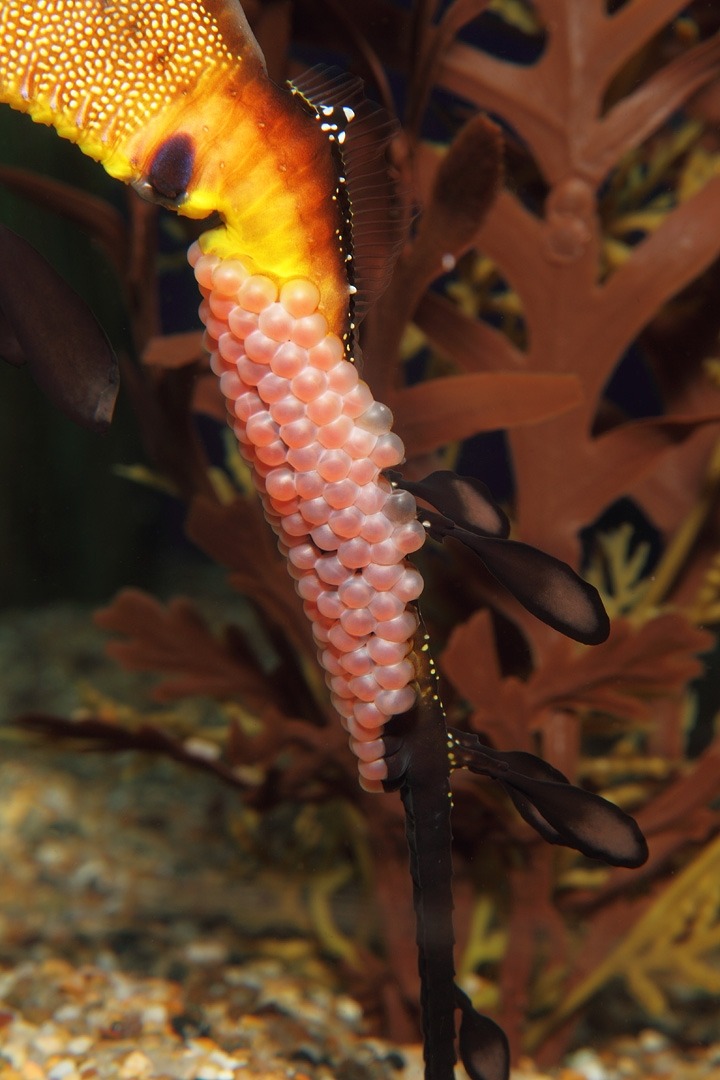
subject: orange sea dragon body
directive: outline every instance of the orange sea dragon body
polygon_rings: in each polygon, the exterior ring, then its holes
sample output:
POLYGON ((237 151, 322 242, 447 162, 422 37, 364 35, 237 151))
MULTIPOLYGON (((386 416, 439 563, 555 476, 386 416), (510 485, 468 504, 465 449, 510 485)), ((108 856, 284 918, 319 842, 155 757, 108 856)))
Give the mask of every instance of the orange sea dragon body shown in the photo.
MULTIPOLYGON (((418 622, 413 603, 422 590, 422 577, 404 559, 425 541, 412 495, 394 488, 379 472, 403 460, 402 442, 391 431, 392 416, 359 377, 353 358, 353 311, 364 303, 362 253, 352 239, 352 219, 375 210, 382 163, 383 114, 369 112, 353 79, 332 84, 313 74, 291 95, 266 78, 263 59, 239 5, 215 1, 101 3, 95 0, 40 0, 32 6, 18 1, 0 3, 0 98, 53 126, 118 178, 192 218, 219 212, 224 224, 204 234, 189 253, 204 299, 200 309, 213 369, 219 376, 233 427, 312 626, 334 705, 349 732, 364 787, 379 791, 386 774, 381 737, 387 719, 413 706, 415 667, 408 657, 418 622), (346 191, 354 167, 360 175, 351 203, 346 191)), ((366 253, 370 276, 388 262, 387 243, 366 253)))

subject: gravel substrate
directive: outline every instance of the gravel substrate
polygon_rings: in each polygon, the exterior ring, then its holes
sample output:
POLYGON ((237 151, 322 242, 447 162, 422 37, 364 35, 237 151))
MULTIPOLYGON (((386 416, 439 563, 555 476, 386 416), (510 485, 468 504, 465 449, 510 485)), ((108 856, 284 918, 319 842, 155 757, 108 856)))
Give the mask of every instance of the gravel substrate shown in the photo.
MULTIPOLYGON (((420 1047, 396 1047, 368 1037, 359 1005, 345 994, 335 966, 323 960, 308 912, 304 876, 268 857, 242 849, 243 811, 235 795, 210 777, 136 755, 87 755, 29 744, 0 725, 0 1080, 255 1080, 422 1080, 420 1047)), ((65 612, 57 619, 14 618, 12 634, 0 624, 0 667, 8 674, 0 691, 0 718, 26 708, 51 707, 58 689, 103 671, 101 636, 81 630, 82 656, 67 679, 63 651, 73 652, 72 635, 59 633, 69 623, 65 612), (39 665, 42 651, 54 656, 53 665, 39 665)), ((720 1042, 681 1051, 655 1030, 630 1038, 618 1038, 598 1049, 579 1049, 557 1068, 544 1073, 528 1061, 519 1063, 512 1080, 720 1080, 720 1042)), ((363 896, 345 898, 344 925, 357 925, 363 896)), ((75 703, 70 689, 56 711, 66 713, 75 703)))

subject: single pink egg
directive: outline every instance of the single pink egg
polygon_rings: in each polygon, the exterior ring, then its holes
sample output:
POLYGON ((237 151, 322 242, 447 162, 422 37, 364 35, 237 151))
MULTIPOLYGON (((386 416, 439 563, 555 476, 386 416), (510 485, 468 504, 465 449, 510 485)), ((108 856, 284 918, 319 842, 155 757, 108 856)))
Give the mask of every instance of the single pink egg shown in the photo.
POLYGON ((275 283, 268 277, 261 275, 252 275, 243 282, 238 291, 238 303, 247 310, 258 313, 277 299, 278 292, 275 283))
POLYGON ((313 526, 327 524, 332 513, 332 509, 322 497, 309 500, 301 500, 299 509, 306 522, 313 526))
POLYGON ((236 302, 234 298, 225 296, 213 290, 208 297, 208 302, 210 310, 215 317, 223 321, 227 322, 229 314, 236 306, 236 302))
POLYGON ((363 702, 356 704, 354 711, 354 715, 358 723, 364 728, 370 731, 375 731, 379 728, 381 729, 387 720, 387 716, 381 712, 373 702, 363 702))
POLYGON ((338 593, 343 603, 349 608, 364 608, 368 606, 371 601, 376 595, 375 590, 359 575, 353 575, 341 584, 338 589, 338 593))
POLYGON ((307 523, 300 513, 282 514, 281 528, 287 535, 297 537, 303 537, 308 535, 309 531, 307 523))
POLYGON ((375 665, 368 653, 365 645, 343 655, 339 661, 342 668, 351 675, 356 676, 367 674, 374 670, 375 665))
POLYGON ((354 696, 349 687, 347 677, 343 675, 330 675, 326 680, 335 695, 341 698, 350 699, 354 696))
POLYGON ((374 761, 383 757, 384 753, 384 743, 382 739, 377 739, 369 741, 361 740, 350 738, 349 743, 351 750, 360 761, 365 762, 374 761))
POLYGON ((358 771, 363 780, 368 781, 371 786, 367 786, 361 782, 361 786, 366 790, 373 792, 382 791, 383 789, 380 782, 387 779, 388 774, 387 765, 384 759, 380 759, 372 762, 368 762, 358 761, 358 771))
POLYGON ((212 271, 212 287, 225 295, 235 295, 249 277, 249 273, 246 267, 240 260, 232 259, 223 259, 216 264, 212 271))
POLYGON ((330 699, 332 704, 339 716, 343 725, 347 724, 352 717, 353 707, 353 699, 343 699, 331 692, 330 699))
POLYGON ((403 613, 395 618, 377 624, 376 635, 392 642, 401 642, 411 640, 418 626, 418 616, 408 608, 403 613))
POLYGON ((315 569, 318 576, 322 581, 329 585, 338 586, 348 578, 349 572, 347 568, 342 565, 336 555, 328 555, 322 556, 315 547, 315 569))
POLYGON ((291 334, 291 340, 307 349, 317 346, 325 337, 328 331, 327 319, 319 312, 305 316, 295 321, 291 334))
POLYGON ((229 366, 220 355, 216 348, 209 350, 209 364, 210 368, 215 375, 219 376, 228 371, 229 366))
POLYGON ((323 586, 314 572, 310 571, 302 576, 296 583, 296 590, 302 599, 317 602, 317 599, 323 590, 323 586))
POLYGON ((372 562, 381 565, 393 565, 402 561, 402 555, 393 537, 386 540, 372 545, 372 562))
POLYGON ((318 650, 317 656, 319 662, 324 669, 331 674, 342 674, 347 675, 347 672, 341 667, 339 662, 341 658, 344 658, 345 654, 339 652, 330 645, 324 649, 318 650))
POLYGON ((316 285, 307 279, 291 279, 282 286, 280 294, 280 302, 292 318, 299 319, 311 315, 317 308, 320 301, 320 293, 316 285))
POLYGON ((339 619, 344 609, 342 604, 335 590, 323 590, 319 595, 316 601, 318 609, 327 618, 335 620, 339 619))
POLYGON ((271 404, 277 404, 288 396, 288 381, 269 370, 260 380, 257 385, 257 392, 266 403, 271 404))
POLYGON ((370 455, 375 464, 381 469, 389 468, 402 463, 405 457, 404 444, 397 434, 392 432, 379 436, 378 441, 370 455))
POLYGON ((258 329, 254 331, 245 339, 244 346, 248 357, 256 363, 268 365, 272 359, 279 347, 278 343, 258 329))
POLYGON ((227 398, 234 400, 238 398, 243 391, 244 385, 235 371, 225 371, 221 374, 219 382, 221 393, 227 398))
POLYGON ((371 728, 366 728, 360 725, 352 713, 344 727, 351 736, 361 742, 372 741, 375 739, 382 738, 383 734, 383 727, 371 728))
POLYGON ((318 425, 326 425, 337 419, 342 414, 343 400, 340 395, 332 391, 326 391, 307 404, 306 411, 308 418, 318 425))
POLYGON ((341 543, 341 538, 337 537, 328 525, 321 525, 311 530, 310 534, 314 543, 322 551, 328 552, 337 551, 341 543))
POLYGON ((289 341, 293 325, 293 319, 286 309, 282 302, 278 303, 272 303, 263 309, 258 316, 258 327, 268 337, 279 343, 289 341))
POLYGON ((407 567, 403 569, 402 575, 394 586, 393 589, 394 594, 405 603, 415 600, 421 595, 424 587, 424 582, 421 574, 415 568, 407 567))
POLYGON ((368 609, 344 609, 340 617, 340 622, 343 628, 347 633, 359 638, 364 638, 368 635, 373 633, 377 624, 375 619, 371 614, 368 609))
POLYGON ((414 680, 415 675, 414 666, 409 659, 404 659, 397 663, 386 666, 378 666, 375 675, 378 684, 384 689, 401 689, 414 680))
POLYGON ((213 270, 221 261, 218 256, 209 254, 204 254, 198 242, 194 241, 189 250, 187 256, 190 263, 194 270, 196 278, 201 285, 206 288, 212 288, 212 274, 213 270))
POLYGON ((380 711, 389 717, 395 715, 405 712, 415 704, 416 698, 416 692, 414 688, 409 685, 401 689, 381 690, 375 699, 375 703, 380 711))
POLYGON ((326 484, 317 472, 306 472, 298 475, 296 479, 297 492, 300 497, 304 499, 312 499, 323 495, 326 484))
POLYGON ((316 440, 317 434, 317 426, 306 418, 302 418, 280 427, 280 436, 285 441, 289 448, 298 448, 307 446, 316 440))
POLYGON ((371 556, 372 546, 360 537, 345 540, 339 544, 338 550, 338 557, 342 564, 351 569, 358 569, 368 565, 371 560, 371 556))
POLYGON ((257 412, 248 419, 246 426, 247 433, 251 442, 257 446, 266 446, 277 439, 280 428, 273 420, 268 412, 257 412))
POLYGON ((384 513, 376 513, 364 517, 360 534, 364 539, 373 544, 382 542, 388 539, 392 534, 392 525, 388 520, 384 513))
POLYGON ((293 547, 288 551, 287 558, 297 568, 303 570, 313 570, 318 562, 318 552, 314 545, 309 542, 305 542, 293 547))
POLYGON ((374 589, 382 591, 394 588, 403 575, 405 567, 403 563, 397 563, 390 565, 373 563, 364 568, 362 576, 374 589))
POLYGON ((247 356, 239 358, 237 364, 238 374, 248 386, 256 386, 266 373, 268 369, 266 365, 253 362, 247 356))
MULTIPOLYGON (((360 428, 353 424, 352 430, 349 433, 345 442, 345 450, 349 453, 351 457, 357 461, 369 457, 377 442, 378 437, 372 433, 360 428)), ((373 470, 377 468, 372 461, 373 470)))
POLYGON ((309 351, 309 359, 312 366, 328 371, 344 360, 345 352, 343 344, 339 337, 333 334, 328 334, 316 345, 311 347, 309 351))
POLYGON ((379 622, 384 622, 397 617, 402 614, 405 609, 405 605, 403 601, 399 599, 393 591, 385 591, 383 592, 378 592, 369 606, 370 611, 379 622))
POLYGON ((318 369, 308 366, 292 378, 290 387, 293 394, 304 402, 311 402, 322 394, 327 388, 327 375, 318 369))
POLYGON ((345 414, 354 419, 364 414, 368 408, 374 404, 374 399, 371 390, 365 382, 360 380, 355 386, 346 393, 344 397, 343 410, 345 414))
POLYGON ((426 539, 426 535, 425 530, 420 522, 416 520, 412 520, 398 526, 393 533, 393 540, 403 554, 407 555, 417 550, 422 547, 426 539))
POLYGON ((380 690, 378 683, 372 674, 352 677, 349 681, 348 685, 353 694, 361 701, 368 702, 373 702, 380 690))
MULTIPOLYGON (((346 416, 342 415, 336 419, 319 427, 318 434, 318 441, 325 447, 329 449, 344 449, 347 439, 353 428, 352 420, 346 416)), ((347 453, 348 463, 348 472, 352 461, 351 456, 347 453)))
POLYGON ((312 632, 316 644, 321 645, 326 645, 329 641, 329 629, 313 621, 312 632))
MULTIPOLYGON (((331 510, 328 519, 328 523, 335 533, 342 538, 350 539, 359 535, 364 519, 362 514, 354 505, 340 510, 331 510)), ((322 500, 329 509, 329 505, 326 500, 322 500)), ((344 563, 342 557, 339 551, 339 556, 344 563)))
POLYGON ((228 325, 233 334, 242 341, 259 327, 259 318, 256 313, 248 311, 242 307, 236 305, 228 316, 228 325))
POLYGON ((257 446, 256 453, 257 460, 268 466, 275 467, 285 464, 287 460, 287 446, 279 438, 265 446, 257 446))
POLYGON ((218 340, 218 350, 222 358, 229 364, 236 365, 239 359, 246 355, 243 343, 230 332, 224 332, 218 340))
POLYGON ((287 342, 279 347, 272 359, 271 364, 272 369, 276 374, 289 379, 293 378, 308 366, 308 355, 306 350, 292 342, 287 342))
POLYGON ((338 622, 328 630, 328 641, 341 652, 350 652, 355 650, 358 646, 358 638, 347 633, 338 622))
POLYGON ((346 361, 342 361, 334 366, 328 373, 328 384, 331 389, 344 396, 358 384, 359 379, 357 371, 353 364, 346 361))
POLYGON ((312 470, 316 470, 323 452, 323 448, 318 443, 314 442, 306 446, 294 448, 288 450, 287 457, 288 463, 301 474, 312 470))
POLYGON ((301 501, 298 497, 294 497, 288 500, 279 500, 265 494, 262 499, 263 505, 278 514, 289 514, 298 512, 300 509, 301 501))
POLYGON ((366 485, 376 480, 379 470, 370 457, 353 460, 348 477, 359 485, 366 485))
POLYGON ((295 475, 291 469, 281 467, 271 471, 266 478, 266 489, 268 494, 275 499, 282 500, 288 500, 293 498, 297 494, 295 486, 295 475))
MULTIPOLYGON (((282 379, 286 386, 286 395, 276 402, 270 402, 270 412, 276 422, 281 425, 287 424, 303 418, 305 414, 304 405, 297 399, 287 391, 287 380, 282 379)), ((279 378, 270 372, 257 386, 259 395, 262 391, 262 386, 267 378, 279 378)))
POLYGON ((352 461, 350 457, 343 451, 339 449, 325 450, 321 456, 317 468, 317 470, 322 478, 328 482, 333 484, 342 481, 347 477, 352 461))
MULTIPOLYGON (((358 486, 349 479, 345 479, 340 481, 324 485, 322 492, 327 502, 335 509, 342 509, 354 504, 358 489, 358 486)), ((330 453, 326 451, 323 453, 330 453)))

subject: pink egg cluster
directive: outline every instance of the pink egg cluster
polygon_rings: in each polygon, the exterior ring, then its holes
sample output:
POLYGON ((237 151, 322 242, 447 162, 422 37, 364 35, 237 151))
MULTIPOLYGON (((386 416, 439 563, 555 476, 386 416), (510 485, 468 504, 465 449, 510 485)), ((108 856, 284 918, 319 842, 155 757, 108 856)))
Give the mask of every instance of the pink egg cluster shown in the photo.
POLYGON ((267 519, 273 528, 311 625, 333 704, 349 734, 363 788, 379 791, 387 774, 382 739, 383 726, 391 716, 406 711, 415 702, 415 667, 409 655, 419 620, 413 605, 423 588, 422 576, 404 558, 422 546, 425 536, 412 495, 394 488, 380 472, 403 461, 403 443, 391 430, 391 410, 375 400, 319 309, 320 293, 312 282, 302 279, 289 280, 280 288, 267 276, 252 273, 239 261, 204 255, 195 243, 188 254, 203 296, 200 310, 213 369, 218 376, 241 452, 251 467, 267 519))

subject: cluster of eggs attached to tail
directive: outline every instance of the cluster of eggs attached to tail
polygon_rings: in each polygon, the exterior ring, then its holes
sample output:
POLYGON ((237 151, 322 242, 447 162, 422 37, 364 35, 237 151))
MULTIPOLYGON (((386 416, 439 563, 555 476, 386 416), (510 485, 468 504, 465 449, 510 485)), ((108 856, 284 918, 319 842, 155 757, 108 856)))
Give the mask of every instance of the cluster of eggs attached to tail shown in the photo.
POLYGON ((413 603, 423 590, 422 576, 405 558, 423 544, 426 532, 417 520, 415 499, 407 492, 394 489, 381 471, 401 463, 404 453, 402 442, 391 430, 391 410, 375 400, 319 309, 320 291, 307 279, 290 280, 279 287, 269 277, 249 271, 242 262, 204 253, 195 243, 188 254, 203 296, 200 310, 213 369, 218 376, 242 455, 250 466, 266 517, 276 533, 312 628, 334 706, 348 732, 364 788, 379 791, 387 774, 381 733, 387 720, 415 704, 415 666, 410 655, 418 617, 413 603))

